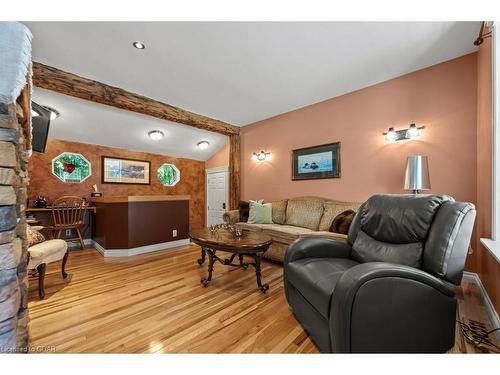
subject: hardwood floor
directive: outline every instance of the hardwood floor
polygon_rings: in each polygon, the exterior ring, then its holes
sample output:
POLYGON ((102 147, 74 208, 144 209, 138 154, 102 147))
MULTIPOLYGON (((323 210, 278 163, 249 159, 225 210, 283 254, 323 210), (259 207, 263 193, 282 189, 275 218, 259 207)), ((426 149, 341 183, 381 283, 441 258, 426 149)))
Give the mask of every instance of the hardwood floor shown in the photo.
MULTIPOLYGON (((68 279, 62 280, 59 262, 47 266, 45 300, 38 300, 36 279, 31 279, 29 299, 31 346, 44 346, 48 351, 76 353, 257 353, 317 353, 316 349, 290 312, 284 296, 281 266, 266 261, 262 265, 263 281, 270 284, 270 290, 264 295, 257 290, 253 269, 243 270, 216 264, 212 284, 207 288, 201 287, 200 280, 207 268, 198 266, 199 248, 194 245, 126 258, 104 258, 94 249, 70 252, 67 266, 68 279)), ((479 319, 484 318, 484 309, 481 305, 469 306, 478 303, 477 291, 468 286, 459 293, 460 311, 479 319)), ((454 352, 468 352, 473 351, 458 337, 454 352)))

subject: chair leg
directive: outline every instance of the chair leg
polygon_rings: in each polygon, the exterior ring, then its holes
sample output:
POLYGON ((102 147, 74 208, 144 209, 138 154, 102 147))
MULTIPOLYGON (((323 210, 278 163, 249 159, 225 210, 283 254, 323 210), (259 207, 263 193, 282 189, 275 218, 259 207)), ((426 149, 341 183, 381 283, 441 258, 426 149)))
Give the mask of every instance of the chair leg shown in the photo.
POLYGON ((79 240, 81 247, 82 251, 84 248, 84 243, 81 233, 80 228, 76 228, 76 230, 79 240))
POLYGON ((45 295, 44 286, 44 281, 46 268, 46 264, 44 262, 37 267, 39 281, 38 279, 38 284, 39 297, 41 300, 44 299, 45 295))
POLYGON ((61 270, 63 278, 66 278, 67 276, 67 274, 65 270, 66 265, 68 257, 69 250, 66 250, 66 252, 63 258, 62 262, 62 266, 61 270))

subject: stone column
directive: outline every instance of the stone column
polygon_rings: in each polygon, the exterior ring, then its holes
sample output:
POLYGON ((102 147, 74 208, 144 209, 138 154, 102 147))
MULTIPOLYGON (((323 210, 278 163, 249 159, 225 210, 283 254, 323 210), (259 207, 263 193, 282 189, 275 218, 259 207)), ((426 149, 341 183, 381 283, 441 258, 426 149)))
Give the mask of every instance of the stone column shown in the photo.
POLYGON ((27 148, 31 148, 31 129, 30 96, 31 88, 26 86, 17 103, 11 104, 0 103, 0 352, 23 352, 27 350, 29 337, 28 328, 29 317, 27 307, 28 285, 27 269, 28 253, 26 230, 26 187, 28 182, 27 165, 29 154, 27 148))

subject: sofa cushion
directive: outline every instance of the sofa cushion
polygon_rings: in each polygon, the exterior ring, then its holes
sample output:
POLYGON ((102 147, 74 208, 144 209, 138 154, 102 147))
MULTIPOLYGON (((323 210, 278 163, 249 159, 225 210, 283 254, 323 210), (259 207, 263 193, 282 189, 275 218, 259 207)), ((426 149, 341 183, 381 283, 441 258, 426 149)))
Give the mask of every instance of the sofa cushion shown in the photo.
POLYGON ((295 198, 288 201, 286 212, 286 224, 294 226, 306 228, 317 231, 323 212, 323 204, 324 200, 317 198, 295 198))
POLYGON ((360 225, 360 229, 370 236, 379 241, 400 244, 419 242, 425 241, 429 230, 435 215, 442 203, 453 199, 449 196, 429 195, 373 195, 366 203, 361 214, 360 225))
POLYGON ((273 223, 278 224, 285 224, 286 220, 286 211, 288 199, 283 200, 271 202, 272 204, 272 219, 273 223))
POLYGON ((253 224, 245 222, 239 222, 235 224, 237 226, 244 230, 255 231, 253 232, 258 232, 262 231, 262 226, 268 225, 270 224, 253 224))
POLYGON ((417 268, 421 268, 423 252, 423 242, 418 242, 399 244, 383 242, 378 241, 367 234, 362 230, 360 230, 353 245, 351 255, 353 259, 361 263, 370 262, 385 262, 399 264, 417 268))
POLYGON ((359 264, 359 263, 353 260, 345 258, 305 258, 286 264, 286 280, 292 284, 302 295, 325 319, 329 320, 330 306, 330 300, 337 282, 342 275, 346 270, 359 264))
POLYGON ((324 211, 319 224, 319 231, 329 231, 333 221, 335 217, 344 211, 348 210, 352 210, 356 212, 359 208, 360 204, 355 203, 351 203, 335 202, 328 201, 324 203, 324 211))
POLYGON ((276 241, 286 243, 291 243, 302 235, 306 234, 315 233, 311 230, 306 228, 292 226, 288 225, 270 224, 271 225, 262 226, 262 231, 272 237, 273 241, 276 241))

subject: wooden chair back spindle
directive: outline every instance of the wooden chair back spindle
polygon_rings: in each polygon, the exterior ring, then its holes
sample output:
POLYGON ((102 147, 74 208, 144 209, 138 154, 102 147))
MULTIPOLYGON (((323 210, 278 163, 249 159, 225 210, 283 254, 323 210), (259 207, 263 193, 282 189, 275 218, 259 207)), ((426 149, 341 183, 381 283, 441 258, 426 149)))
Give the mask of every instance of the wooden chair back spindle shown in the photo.
POLYGON ((52 205, 53 229, 55 232, 55 237, 60 238, 62 231, 69 229, 75 229, 77 233, 78 237, 74 238, 79 240, 82 248, 84 247, 83 240, 81 233, 81 227, 83 227, 85 210, 83 209, 84 199, 76 196, 63 196, 53 201, 52 205))

